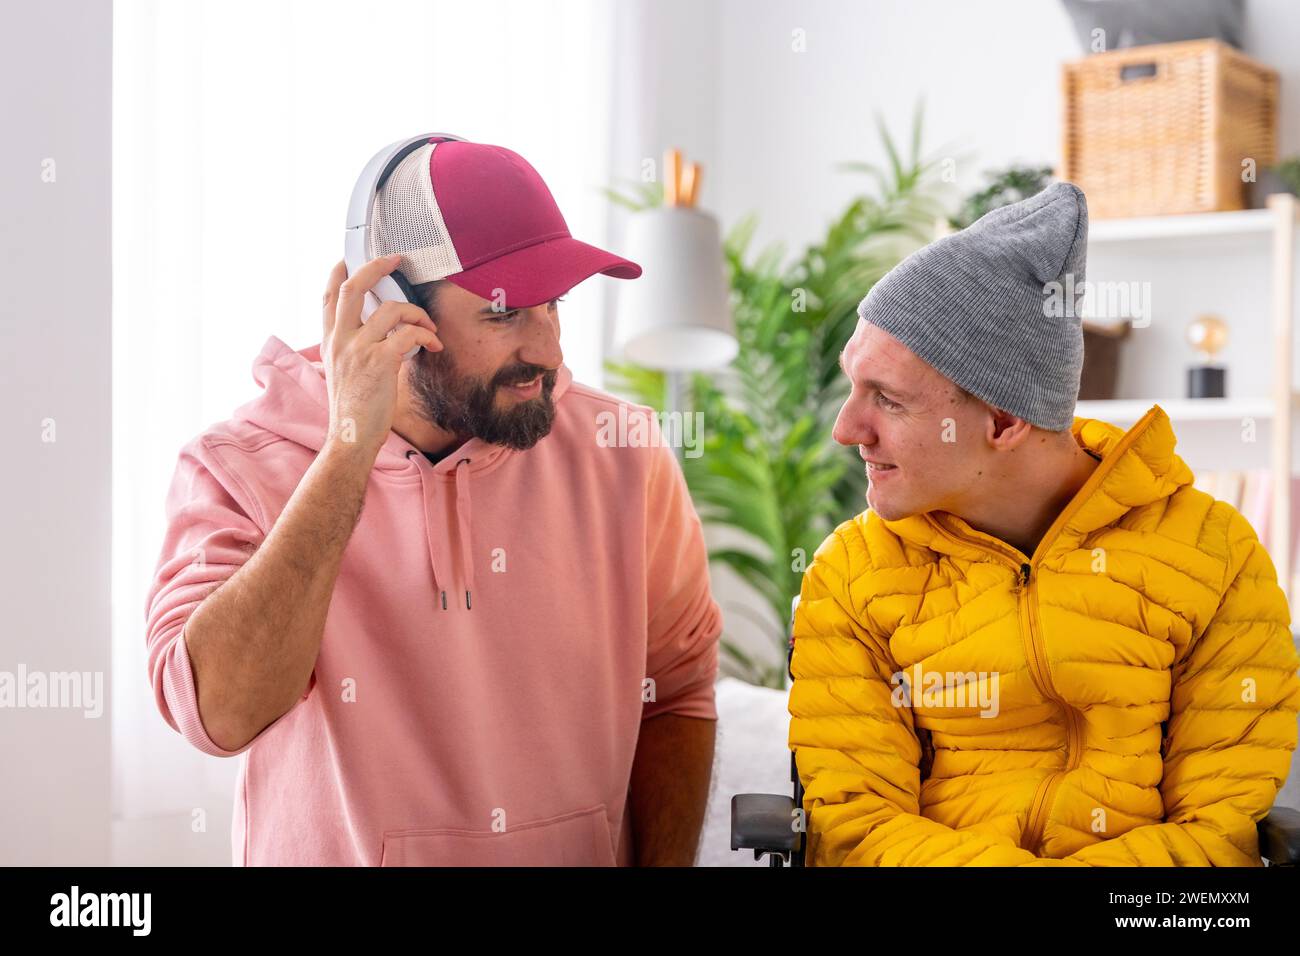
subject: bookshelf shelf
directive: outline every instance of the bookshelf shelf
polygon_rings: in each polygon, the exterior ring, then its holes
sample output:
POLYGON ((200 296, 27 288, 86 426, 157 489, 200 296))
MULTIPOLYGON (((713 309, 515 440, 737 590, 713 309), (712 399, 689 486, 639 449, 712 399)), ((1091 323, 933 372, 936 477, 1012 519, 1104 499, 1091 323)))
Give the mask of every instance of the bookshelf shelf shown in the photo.
MULTIPOLYGON (((1271 419, 1276 411, 1273 398, 1179 399, 1167 399, 1154 398, 1135 400, 1102 400, 1080 401, 1076 404, 1076 416, 1101 419, 1115 424, 1134 423, 1156 403, 1169 415, 1175 426, 1186 423, 1222 421, 1234 421, 1249 417, 1260 419, 1271 419)), ((1300 398, 1300 394, 1293 393, 1293 407, 1300 398)))
POLYGON ((1146 242, 1166 239, 1254 235, 1264 240, 1269 239, 1276 225, 1277 217, 1271 208, 1238 211, 1095 220, 1089 224, 1089 245, 1125 242, 1146 242))

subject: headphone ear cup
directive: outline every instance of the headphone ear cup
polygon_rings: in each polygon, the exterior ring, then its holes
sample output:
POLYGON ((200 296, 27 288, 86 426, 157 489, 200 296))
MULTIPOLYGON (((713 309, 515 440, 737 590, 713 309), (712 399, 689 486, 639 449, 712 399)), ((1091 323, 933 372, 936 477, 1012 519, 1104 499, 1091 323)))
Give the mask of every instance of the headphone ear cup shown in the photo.
MULTIPOLYGON (((399 288, 407 302, 419 305, 420 303, 413 287, 400 270, 395 270, 389 274, 399 288)), ((417 345, 403 356, 404 360, 409 360, 419 352, 422 347, 417 345)))

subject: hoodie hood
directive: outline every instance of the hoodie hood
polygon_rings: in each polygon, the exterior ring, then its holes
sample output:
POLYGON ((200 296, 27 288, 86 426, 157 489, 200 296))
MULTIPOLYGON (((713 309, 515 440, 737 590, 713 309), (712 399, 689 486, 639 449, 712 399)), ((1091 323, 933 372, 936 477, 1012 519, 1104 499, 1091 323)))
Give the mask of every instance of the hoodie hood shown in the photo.
MULTIPOLYGON (((438 606, 445 611, 451 607, 472 610, 475 575, 473 555, 472 479, 520 451, 472 438, 435 463, 430 462, 422 451, 392 430, 376 456, 372 474, 408 474, 415 467, 420 477, 431 574, 438 606), (446 529, 445 495, 454 495, 455 548, 446 529)), ((318 344, 296 351, 272 335, 253 363, 253 377, 264 393, 236 409, 233 416, 318 453, 323 446, 329 427, 328 390, 318 344)), ((569 368, 560 366, 551 398, 558 405, 573 381, 569 368)))

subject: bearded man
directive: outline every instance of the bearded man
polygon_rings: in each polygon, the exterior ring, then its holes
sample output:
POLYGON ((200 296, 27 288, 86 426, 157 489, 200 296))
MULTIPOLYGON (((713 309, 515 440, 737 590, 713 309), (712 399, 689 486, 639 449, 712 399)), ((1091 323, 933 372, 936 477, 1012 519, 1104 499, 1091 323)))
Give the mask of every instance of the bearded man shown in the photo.
POLYGON ((374 257, 351 276, 340 262, 327 281, 321 343, 297 352, 272 335, 253 366, 263 393, 183 447, 167 501, 168 527, 147 605, 149 672, 160 713, 195 747, 219 757, 245 753, 235 803, 232 848, 235 865, 576 865, 691 864, 696 851, 711 774, 720 611, 711 596, 701 527, 673 452, 662 443, 615 448, 597 441, 601 416, 620 412, 621 400, 574 382, 559 347, 561 294, 598 272, 629 280, 641 275, 637 264, 574 239, 543 180, 521 156, 500 146, 434 139, 402 161, 376 198, 374 257), (384 303, 363 323, 362 298, 385 274, 396 277, 410 301, 384 303), (437 211, 439 254, 407 241, 437 211))

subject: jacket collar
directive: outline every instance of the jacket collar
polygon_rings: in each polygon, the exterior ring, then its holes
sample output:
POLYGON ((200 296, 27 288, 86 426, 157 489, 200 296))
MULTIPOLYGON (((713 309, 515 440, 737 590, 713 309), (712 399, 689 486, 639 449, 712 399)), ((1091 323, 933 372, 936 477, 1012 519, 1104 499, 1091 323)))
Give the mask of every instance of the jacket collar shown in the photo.
MULTIPOLYGON (((1192 471, 1174 451, 1176 440, 1168 414, 1156 403, 1128 432, 1101 420, 1075 417, 1070 431, 1079 445, 1102 458, 1091 476, 1061 512, 1038 547, 1045 554, 1059 547, 1072 547, 1081 536, 1114 524, 1130 510, 1167 498, 1183 486, 1195 481, 1192 471)), ((882 523, 901 539, 940 553, 978 559, 991 549, 1012 557, 1020 553, 1015 548, 993 536, 972 528, 963 518, 941 511, 918 514, 882 523)))

